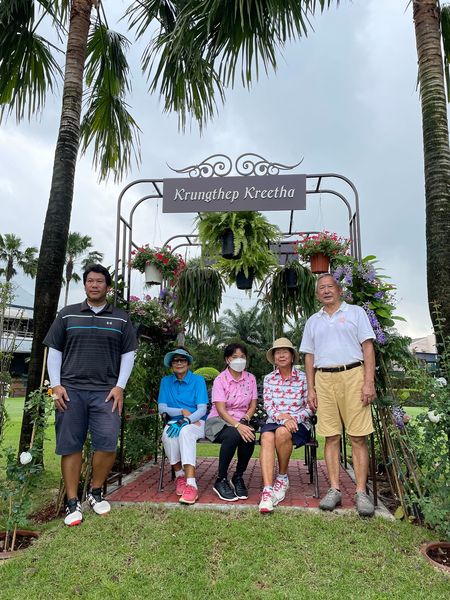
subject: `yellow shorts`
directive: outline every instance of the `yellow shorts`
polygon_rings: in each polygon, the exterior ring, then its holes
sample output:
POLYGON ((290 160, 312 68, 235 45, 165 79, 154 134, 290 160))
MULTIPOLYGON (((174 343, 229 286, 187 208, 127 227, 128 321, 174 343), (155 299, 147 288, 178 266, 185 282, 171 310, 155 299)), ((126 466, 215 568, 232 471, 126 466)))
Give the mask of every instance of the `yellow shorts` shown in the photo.
POLYGON ((346 371, 336 372, 324 372, 317 370, 315 376, 315 385, 318 402, 317 416, 318 420, 317 430, 320 435, 327 437, 342 434, 342 424, 344 424, 347 433, 352 436, 366 436, 374 431, 370 405, 363 406, 361 399, 361 391, 364 380, 364 367, 360 366, 346 371))

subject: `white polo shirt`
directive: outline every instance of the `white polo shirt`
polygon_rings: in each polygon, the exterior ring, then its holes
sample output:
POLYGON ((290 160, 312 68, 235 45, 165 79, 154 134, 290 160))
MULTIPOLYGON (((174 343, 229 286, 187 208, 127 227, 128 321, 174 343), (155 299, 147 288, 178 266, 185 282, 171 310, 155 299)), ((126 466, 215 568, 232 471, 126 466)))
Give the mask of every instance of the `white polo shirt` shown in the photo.
POLYGON ((323 308, 307 320, 300 348, 300 352, 314 354, 314 364, 316 368, 347 365, 364 359, 361 344, 368 339, 375 339, 375 335, 371 326, 367 315, 363 308, 342 302, 338 310, 331 317, 323 308))

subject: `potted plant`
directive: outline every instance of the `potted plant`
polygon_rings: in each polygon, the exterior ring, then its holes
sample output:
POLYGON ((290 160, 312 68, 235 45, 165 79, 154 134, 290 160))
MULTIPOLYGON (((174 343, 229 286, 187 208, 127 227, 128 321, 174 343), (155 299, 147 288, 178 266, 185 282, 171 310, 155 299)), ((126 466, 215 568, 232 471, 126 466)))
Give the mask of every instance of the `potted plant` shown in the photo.
POLYGON ((242 211, 240 212, 217 212, 201 213, 196 220, 199 238, 204 255, 216 257, 220 255, 224 258, 239 258, 240 253, 245 253, 248 247, 258 243, 264 245, 269 242, 275 243, 281 235, 279 228, 268 221, 259 211, 242 211), (229 244, 231 235, 233 240, 232 253, 229 244))
POLYGON ((223 279, 219 270, 211 266, 205 266, 199 259, 194 259, 188 262, 186 269, 182 272, 178 278, 175 290, 176 294, 176 304, 177 312, 190 329, 200 334, 203 328, 214 321, 218 314, 221 305, 223 292, 225 288, 223 279))
POLYGON ((148 295, 141 299, 136 296, 131 296, 128 309, 131 318, 136 327, 138 336, 144 336, 156 341, 161 340, 175 339, 178 334, 183 331, 182 320, 175 309, 175 301, 172 294, 169 290, 163 290, 158 298, 152 298, 148 295))
POLYGON ((131 252, 131 257, 130 266, 144 274, 147 285, 161 284, 163 279, 171 285, 175 283, 176 279, 179 274, 185 267, 185 263, 181 255, 173 253, 168 245, 161 248, 151 248, 147 244, 139 248, 135 249, 131 252))
POLYGON ((236 283, 240 289, 251 289, 253 280, 263 281, 277 262, 275 255, 269 248, 269 244, 275 244, 281 236, 279 228, 271 223, 260 213, 256 211, 244 211, 240 212, 202 213, 197 219, 199 241, 201 242, 203 255, 210 257, 220 257, 223 238, 230 230, 233 234, 233 259, 218 258, 216 266, 223 275, 229 285, 236 283))
POLYGON ((283 266, 278 267, 275 272, 268 288, 266 299, 270 304, 273 323, 275 330, 275 336, 282 335, 284 326, 289 318, 293 318, 297 322, 302 315, 308 317, 316 311, 315 294, 315 279, 311 272, 308 268, 296 261, 292 261, 283 266), (295 275, 296 285, 292 287, 288 286, 290 278, 295 275))
POLYGON ((350 239, 339 236, 335 233, 331 233, 327 230, 316 234, 304 234, 298 243, 298 255, 305 261, 309 261, 312 273, 323 273, 329 271, 330 261, 338 255, 347 255, 350 245, 350 239))

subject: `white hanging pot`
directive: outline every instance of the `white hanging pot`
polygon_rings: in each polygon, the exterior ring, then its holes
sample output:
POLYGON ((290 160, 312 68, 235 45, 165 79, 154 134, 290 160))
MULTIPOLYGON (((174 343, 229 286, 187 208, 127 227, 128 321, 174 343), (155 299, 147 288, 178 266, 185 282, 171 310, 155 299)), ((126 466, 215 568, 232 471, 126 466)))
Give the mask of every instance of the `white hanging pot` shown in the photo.
POLYGON ((162 283, 163 276, 161 271, 153 264, 147 264, 145 268, 144 274, 146 283, 149 285, 157 284, 158 285, 162 283))

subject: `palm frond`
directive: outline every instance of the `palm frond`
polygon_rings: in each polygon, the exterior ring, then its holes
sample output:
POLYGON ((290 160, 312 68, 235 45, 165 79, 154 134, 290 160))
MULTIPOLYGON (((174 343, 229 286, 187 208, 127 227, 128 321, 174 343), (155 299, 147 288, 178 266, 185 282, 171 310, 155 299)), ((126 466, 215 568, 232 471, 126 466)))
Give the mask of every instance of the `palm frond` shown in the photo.
POLYGON ((267 72, 277 68, 277 57, 287 41, 306 35, 311 25, 309 20, 316 10, 323 10, 331 5, 334 0, 200 0, 178 1, 136 0, 126 12, 129 28, 135 30, 138 39, 153 28, 153 37, 144 52, 142 66, 150 82, 150 91, 159 90, 164 99, 165 110, 178 112, 180 127, 184 128, 189 114, 195 118, 201 127, 216 114, 217 103, 224 101, 224 90, 227 85, 234 85, 236 75, 240 69, 242 84, 248 88, 259 75, 260 65, 267 72), (159 29, 153 24, 156 18, 159 23, 159 29))
POLYGON ((159 22, 164 31, 172 31, 175 27, 178 11, 177 6, 184 2, 175 2, 171 0, 137 0, 130 5, 126 11, 125 15, 128 19, 129 29, 135 29, 137 38, 139 38, 146 34, 149 28, 153 28, 155 19, 159 22))
POLYGON ((81 123, 81 152, 84 153, 90 144, 94 143, 93 164, 98 168, 101 180, 106 179, 112 171, 116 181, 130 169, 132 162, 140 163, 139 140, 140 129, 128 110, 128 106, 124 99, 125 93, 130 90, 129 69, 125 54, 129 41, 122 35, 107 29, 103 24, 97 24, 89 38, 86 65, 86 81, 91 90, 86 112, 81 123))
POLYGON ((22 119, 27 112, 28 117, 37 112, 41 112, 44 106, 47 90, 52 91, 58 78, 62 72, 51 51, 52 45, 34 31, 34 4, 27 0, 17 0, 5 10, 5 2, 1 5, 0 16, 0 120, 4 113, 10 114, 14 111, 18 121, 22 119))

